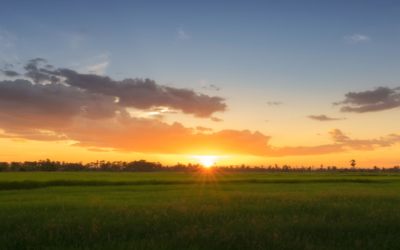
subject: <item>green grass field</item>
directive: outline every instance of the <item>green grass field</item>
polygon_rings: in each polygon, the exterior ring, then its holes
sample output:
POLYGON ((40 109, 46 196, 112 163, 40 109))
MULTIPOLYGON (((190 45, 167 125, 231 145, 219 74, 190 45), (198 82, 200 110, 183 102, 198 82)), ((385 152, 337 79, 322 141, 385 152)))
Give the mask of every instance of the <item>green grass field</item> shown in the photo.
POLYGON ((213 173, 90 173, 0 173, 0 249, 230 249, 400 249, 400 174, 320 173, 213 173))

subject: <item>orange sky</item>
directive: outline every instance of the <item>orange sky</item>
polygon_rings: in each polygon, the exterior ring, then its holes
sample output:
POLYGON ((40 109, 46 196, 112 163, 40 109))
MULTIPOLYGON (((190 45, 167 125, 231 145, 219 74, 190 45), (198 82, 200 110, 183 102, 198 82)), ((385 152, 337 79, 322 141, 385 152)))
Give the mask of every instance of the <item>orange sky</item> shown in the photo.
MULTIPOLYGON (((189 89, 159 85, 151 80, 131 79, 116 81, 106 76, 79 73, 73 70, 48 67, 44 59, 34 59, 25 64, 25 79, 7 80, 0 82, 0 99, 1 161, 30 161, 48 158, 59 161, 86 162, 99 160, 120 161, 129 161, 141 159, 169 164, 182 163, 198 163, 201 155, 215 156, 215 162, 219 165, 258 165, 289 164, 295 166, 325 165, 347 167, 350 159, 357 158, 359 167, 390 166, 397 163, 400 138, 396 133, 397 123, 374 124, 355 116, 354 121, 335 110, 337 119, 323 115, 306 116, 311 108, 305 110, 311 101, 296 106, 288 102, 269 102, 262 104, 245 102, 241 105, 223 97, 205 94, 189 89)), ((397 89, 379 88, 374 90, 345 95, 346 99, 336 105, 346 108, 372 109, 386 104, 384 98, 397 98, 397 89), (375 96, 383 100, 374 101, 375 96)), ((390 115, 382 120, 390 120, 390 115)))

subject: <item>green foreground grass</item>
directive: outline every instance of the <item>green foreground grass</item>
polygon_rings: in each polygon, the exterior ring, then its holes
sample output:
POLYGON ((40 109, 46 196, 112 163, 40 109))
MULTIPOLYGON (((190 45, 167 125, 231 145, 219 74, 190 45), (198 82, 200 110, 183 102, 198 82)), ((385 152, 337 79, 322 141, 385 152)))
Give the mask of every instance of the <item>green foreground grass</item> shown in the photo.
POLYGON ((395 174, 388 175, 299 173, 232 174, 130 173, 0 173, 0 183, 15 183, 14 190, 0 190, 0 249, 400 249, 400 176, 395 174), (23 189, 23 183, 54 183, 44 188, 23 189), (62 181, 80 185, 59 186, 62 181), (95 182, 99 185, 83 185, 95 182))

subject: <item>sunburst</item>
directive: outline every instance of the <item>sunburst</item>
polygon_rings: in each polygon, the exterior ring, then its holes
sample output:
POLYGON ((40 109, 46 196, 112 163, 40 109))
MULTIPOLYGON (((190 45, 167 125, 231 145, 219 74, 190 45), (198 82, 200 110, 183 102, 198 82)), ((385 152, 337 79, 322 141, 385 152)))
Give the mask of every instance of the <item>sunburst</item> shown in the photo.
POLYGON ((215 162, 218 157, 219 156, 192 156, 197 159, 198 159, 200 164, 202 164, 204 167, 208 168, 215 164, 215 162))

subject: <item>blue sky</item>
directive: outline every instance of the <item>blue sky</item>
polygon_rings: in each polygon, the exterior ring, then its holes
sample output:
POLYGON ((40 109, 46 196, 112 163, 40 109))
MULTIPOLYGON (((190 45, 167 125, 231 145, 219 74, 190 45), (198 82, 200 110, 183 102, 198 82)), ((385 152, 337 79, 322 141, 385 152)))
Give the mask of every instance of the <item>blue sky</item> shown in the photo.
MULTIPOLYGON (((109 63, 107 74, 124 73, 114 77, 149 77, 165 83, 188 84, 198 83, 199 79, 208 78, 218 82, 240 86, 244 81, 251 82, 256 86, 269 85, 274 88, 278 79, 282 88, 319 88, 317 83, 329 78, 337 81, 335 86, 342 85, 349 86, 349 81, 343 84, 343 80, 354 80, 357 86, 360 78, 387 81, 388 86, 394 84, 394 71, 399 65, 400 17, 400 4, 395 1, 336 1, 330 3, 318 1, 281 1, 273 3, 266 1, 197 1, 111 1, 7 1, 0 10, 0 35, 9 32, 15 39, 9 38, 14 46, 15 52, 21 60, 27 60, 37 56, 46 57, 52 64, 73 67, 77 60, 82 64, 100 63, 106 57, 109 63), (356 35, 366 36, 368 40, 351 39, 356 35)), ((330 85, 328 79, 325 88, 330 85)), ((368 87, 374 83, 365 83, 368 87)), ((3 47, 2 54, 7 53, 3 47)))

